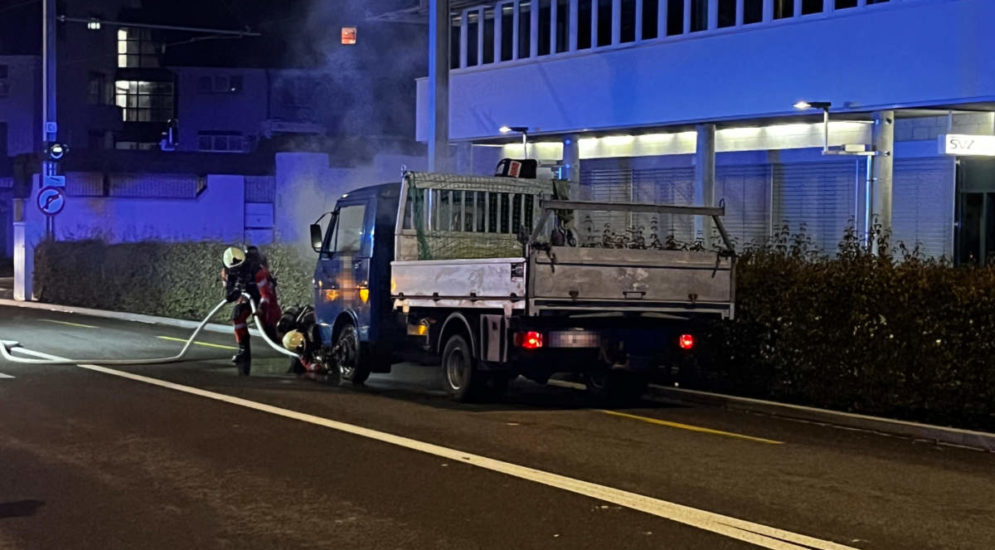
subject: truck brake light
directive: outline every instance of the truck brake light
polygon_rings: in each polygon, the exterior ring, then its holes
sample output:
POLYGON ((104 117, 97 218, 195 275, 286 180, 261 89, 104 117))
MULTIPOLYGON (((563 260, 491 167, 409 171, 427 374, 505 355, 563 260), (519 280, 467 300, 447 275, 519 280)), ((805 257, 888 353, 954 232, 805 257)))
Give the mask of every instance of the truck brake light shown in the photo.
POLYGON ((694 347, 695 341, 693 335, 689 334, 680 335, 678 343, 680 348, 684 350, 689 350, 694 347))
POLYGON ((543 347, 543 337, 542 333, 535 331, 530 331, 522 333, 516 333, 514 339, 515 345, 526 350, 535 350, 543 347))

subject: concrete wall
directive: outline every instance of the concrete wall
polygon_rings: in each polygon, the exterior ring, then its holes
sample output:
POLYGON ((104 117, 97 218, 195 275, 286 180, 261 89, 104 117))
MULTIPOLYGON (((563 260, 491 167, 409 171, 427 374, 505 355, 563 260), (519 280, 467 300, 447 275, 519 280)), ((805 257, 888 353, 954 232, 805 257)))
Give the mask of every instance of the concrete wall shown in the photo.
MULTIPOLYGON (((835 107, 860 110, 953 104, 995 100, 995 58, 985 54, 995 46, 995 34, 989 31, 995 16, 995 3, 990 0, 926 0, 876 5, 871 9, 789 20, 696 36, 683 36, 620 47, 454 71, 451 78, 450 137, 458 140, 497 136, 500 125, 526 125, 541 133, 634 127, 797 114, 791 106, 800 99, 832 101, 835 107)), ((426 139, 427 82, 418 81, 418 139, 426 139)))
MULTIPOLYGON (((244 200, 244 177, 237 175, 208 175, 204 192, 195 198, 137 198, 68 196, 64 210, 56 216, 56 237, 61 240, 74 240, 90 238, 101 238, 109 242, 130 242, 146 240, 187 241, 213 240, 242 242, 244 230, 243 208, 244 200)), ((26 208, 26 221, 44 225, 44 216, 38 211, 33 197, 26 208)), ((73 178, 86 178, 89 174, 71 173, 68 177, 70 186, 74 185, 73 178)), ((156 174, 146 176, 148 183, 154 183, 156 174)))

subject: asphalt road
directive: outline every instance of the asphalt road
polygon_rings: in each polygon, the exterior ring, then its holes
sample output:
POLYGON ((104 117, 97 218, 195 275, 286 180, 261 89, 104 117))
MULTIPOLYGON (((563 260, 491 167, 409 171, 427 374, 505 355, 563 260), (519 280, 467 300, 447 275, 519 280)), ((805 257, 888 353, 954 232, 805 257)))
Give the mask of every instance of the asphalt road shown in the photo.
MULTIPOLYGON (((0 549, 71 548, 411 548, 716 549, 735 548, 990 549, 995 547, 995 455, 715 408, 670 407, 646 401, 631 409, 593 409, 580 391, 517 381, 501 403, 458 405, 440 393, 436 369, 403 365, 389 375, 374 375, 365 388, 338 387, 285 375, 285 359, 258 351, 252 378, 237 377, 229 361, 230 336, 203 334, 188 361, 172 365, 110 367, 106 372, 83 367, 0 363, 0 549)), ((177 352, 187 330, 0 306, 0 339, 19 341, 25 348, 65 358, 124 358, 167 356, 177 352)))

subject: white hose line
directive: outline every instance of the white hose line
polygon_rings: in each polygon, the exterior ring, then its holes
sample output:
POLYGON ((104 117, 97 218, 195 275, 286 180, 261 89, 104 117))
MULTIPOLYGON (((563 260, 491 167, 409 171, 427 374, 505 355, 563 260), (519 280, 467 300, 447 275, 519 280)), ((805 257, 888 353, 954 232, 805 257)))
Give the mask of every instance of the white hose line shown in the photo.
POLYGON ((242 296, 248 300, 252 311, 253 322, 259 330, 264 340, 271 348, 280 353, 287 356, 301 359, 300 355, 284 348, 284 347, 273 342, 260 322, 257 307, 249 294, 243 292, 242 296))
MULTIPOLYGON (((170 357, 139 359, 79 359, 55 360, 29 359, 12 355, 9 348, 15 348, 21 346, 17 341, 0 341, 0 355, 7 361, 18 363, 49 365, 76 365, 82 363, 92 363, 104 365, 149 365, 173 363, 182 361, 196 338, 210 320, 220 309, 228 303, 225 299, 218 303, 196 328, 184 345, 179 354, 170 357)), ((254 303, 251 308, 255 310, 254 303)))

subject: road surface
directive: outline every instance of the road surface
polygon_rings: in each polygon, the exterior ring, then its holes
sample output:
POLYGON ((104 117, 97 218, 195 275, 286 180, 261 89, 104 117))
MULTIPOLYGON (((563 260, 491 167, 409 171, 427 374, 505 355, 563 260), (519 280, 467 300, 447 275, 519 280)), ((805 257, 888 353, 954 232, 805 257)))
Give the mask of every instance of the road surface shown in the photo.
MULTIPOLYGON (((228 361, 233 343, 227 334, 203 334, 188 361, 171 365, 114 367, 29 365, 0 361, 0 549, 132 548, 539 549, 811 549, 991 549, 995 544, 995 454, 718 409, 668 406, 646 401, 625 409, 596 409, 576 390, 517 381, 501 403, 457 405, 441 394, 435 368, 400 366, 391 375, 374 375, 365 388, 332 386, 285 375, 286 361, 255 343, 254 376, 238 377, 228 361)), ((0 307, 0 339, 18 341, 36 357, 123 358, 166 356, 176 353, 188 330, 34 310, 0 307)))

